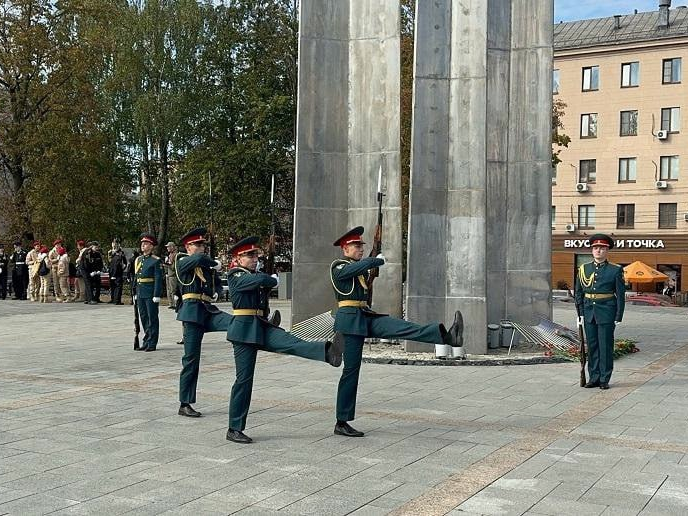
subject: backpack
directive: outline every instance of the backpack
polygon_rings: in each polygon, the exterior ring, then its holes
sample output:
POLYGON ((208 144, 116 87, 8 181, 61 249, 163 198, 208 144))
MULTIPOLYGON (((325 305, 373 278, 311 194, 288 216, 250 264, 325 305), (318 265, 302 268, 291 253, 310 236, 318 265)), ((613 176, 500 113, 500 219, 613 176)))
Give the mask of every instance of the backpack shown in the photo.
POLYGON ((41 276, 45 276, 49 274, 50 274, 51 270, 47 265, 45 262, 45 259, 42 259, 39 267, 38 274, 41 276))

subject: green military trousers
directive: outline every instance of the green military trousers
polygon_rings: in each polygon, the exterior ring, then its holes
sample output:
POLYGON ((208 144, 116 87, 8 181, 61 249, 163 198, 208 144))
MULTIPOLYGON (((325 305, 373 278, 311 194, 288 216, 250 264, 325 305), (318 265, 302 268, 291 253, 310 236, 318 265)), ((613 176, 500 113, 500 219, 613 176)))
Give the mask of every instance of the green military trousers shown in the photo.
POLYGON ((224 312, 212 313, 208 312, 201 323, 189 322, 183 322, 184 355, 182 359, 182 369, 180 376, 179 399, 180 403, 185 403, 192 404, 196 402, 196 393, 200 364, 202 340, 205 332, 226 332, 228 324, 232 316, 224 312))
MULTIPOLYGON (((352 421, 355 417, 356 400, 362 357, 363 342, 366 336, 349 334, 344 333, 345 341, 344 358, 344 366, 338 386, 336 412, 337 419, 343 421, 352 421)), ((367 337, 386 338, 392 338, 437 344, 443 342, 438 324, 421 325, 408 321, 387 316, 367 316, 367 337)))
POLYGON ((588 373, 590 382, 598 382, 602 384, 609 383, 612 374, 613 366, 614 334, 615 324, 601 324, 584 322, 585 334, 587 339, 588 357, 588 373))
POLYGON ((137 297, 137 307, 141 323, 144 333, 141 349, 156 349, 158 343, 159 333, 159 304, 153 302, 152 298, 145 298, 137 297))
POLYGON ((233 341, 236 372, 236 379, 231 391, 229 406, 229 429, 244 431, 251 400, 254 374, 257 355, 258 350, 287 354, 317 361, 325 361, 326 349, 326 342, 321 341, 311 342, 305 341, 289 333, 282 329, 271 326, 266 326, 264 332, 264 342, 261 344, 245 343, 233 341))

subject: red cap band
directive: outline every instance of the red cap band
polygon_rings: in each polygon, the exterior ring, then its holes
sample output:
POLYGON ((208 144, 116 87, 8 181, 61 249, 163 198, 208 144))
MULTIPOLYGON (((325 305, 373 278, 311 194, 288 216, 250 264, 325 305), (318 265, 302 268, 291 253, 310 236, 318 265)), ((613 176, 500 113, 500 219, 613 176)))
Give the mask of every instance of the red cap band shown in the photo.
POLYGON ((360 235, 352 235, 340 241, 340 246, 343 247, 349 244, 354 243, 364 243, 360 235))
POLYGON ((143 237, 142 239, 141 237, 141 242, 148 242, 154 245, 155 245, 155 242, 149 237, 143 237))
POLYGON ((194 235, 182 240, 182 244, 185 246, 194 243, 198 242, 202 242, 205 243, 206 241, 203 235, 194 235))
POLYGON ((246 245, 238 247, 232 251, 233 256, 239 256, 246 253, 256 250, 260 251, 262 249, 254 244, 246 244, 246 245))
POLYGON ((599 239, 598 240, 594 240, 592 243, 592 246, 601 246, 610 247, 610 245, 608 241, 599 239))

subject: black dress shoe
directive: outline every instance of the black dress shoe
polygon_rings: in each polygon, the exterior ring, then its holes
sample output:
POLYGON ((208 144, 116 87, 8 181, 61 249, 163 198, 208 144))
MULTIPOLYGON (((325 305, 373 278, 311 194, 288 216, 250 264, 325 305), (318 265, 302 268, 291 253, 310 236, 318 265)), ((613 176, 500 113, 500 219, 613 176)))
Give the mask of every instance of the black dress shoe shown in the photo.
POLYGON ((334 367, 338 367, 342 364, 344 343, 344 338, 341 333, 337 332, 334 337, 332 342, 328 342, 326 345, 326 356, 325 358, 328 363, 334 367))
POLYGON ((148 348, 146 347, 138 347, 140 348, 135 348, 136 351, 147 351, 148 348))
POLYGON ((584 387, 586 388, 590 388, 599 387, 600 385, 599 381, 590 381, 586 383, 584 387))
POLYGON ((352 427, 346 422, 338 421, 334 428, 334 435, 341 435, 349 437, 363 437, 364 433, 357 430, 352 427))
POLYGON ((151 352, 156 351, 156 348, 145 348, 146 353, 147 352, 151 352))
POLYGON ((180 406, 178 413, 179 415, 189 417, 193 417, 197 418, 202 416, 203 415, 199 412, 193 409, 190 405, 186 404, 180 406))
POLYGON ((226 435, 226 439, 230 441, 242 444, 248 444, 252 442, 252 439, 246 435, 242 431, 234 430, 229 428, 226 435))
POLYGON ((599 385, 599 387, 600 389, 605 390, 609 389, 609 384, 607 383, 603 383, 599 385))

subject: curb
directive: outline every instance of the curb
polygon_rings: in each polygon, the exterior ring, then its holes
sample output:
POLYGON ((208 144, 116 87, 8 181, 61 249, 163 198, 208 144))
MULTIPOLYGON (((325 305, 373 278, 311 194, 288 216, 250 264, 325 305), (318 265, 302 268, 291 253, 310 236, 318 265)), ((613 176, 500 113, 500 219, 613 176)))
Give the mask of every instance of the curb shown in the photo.
POLYGON ((562 357, 554 356, 550 357, 539 355, 532 357, 519 357, 499 359, 478 359, 456 360, 441 360, 437 359, 421 360, 398 358, 376 357, 363 357, 362 361, 366 363, 397 365, 430 366, 498 366, 521 365, 534 365, 564 363, 574 363, 562 357))

